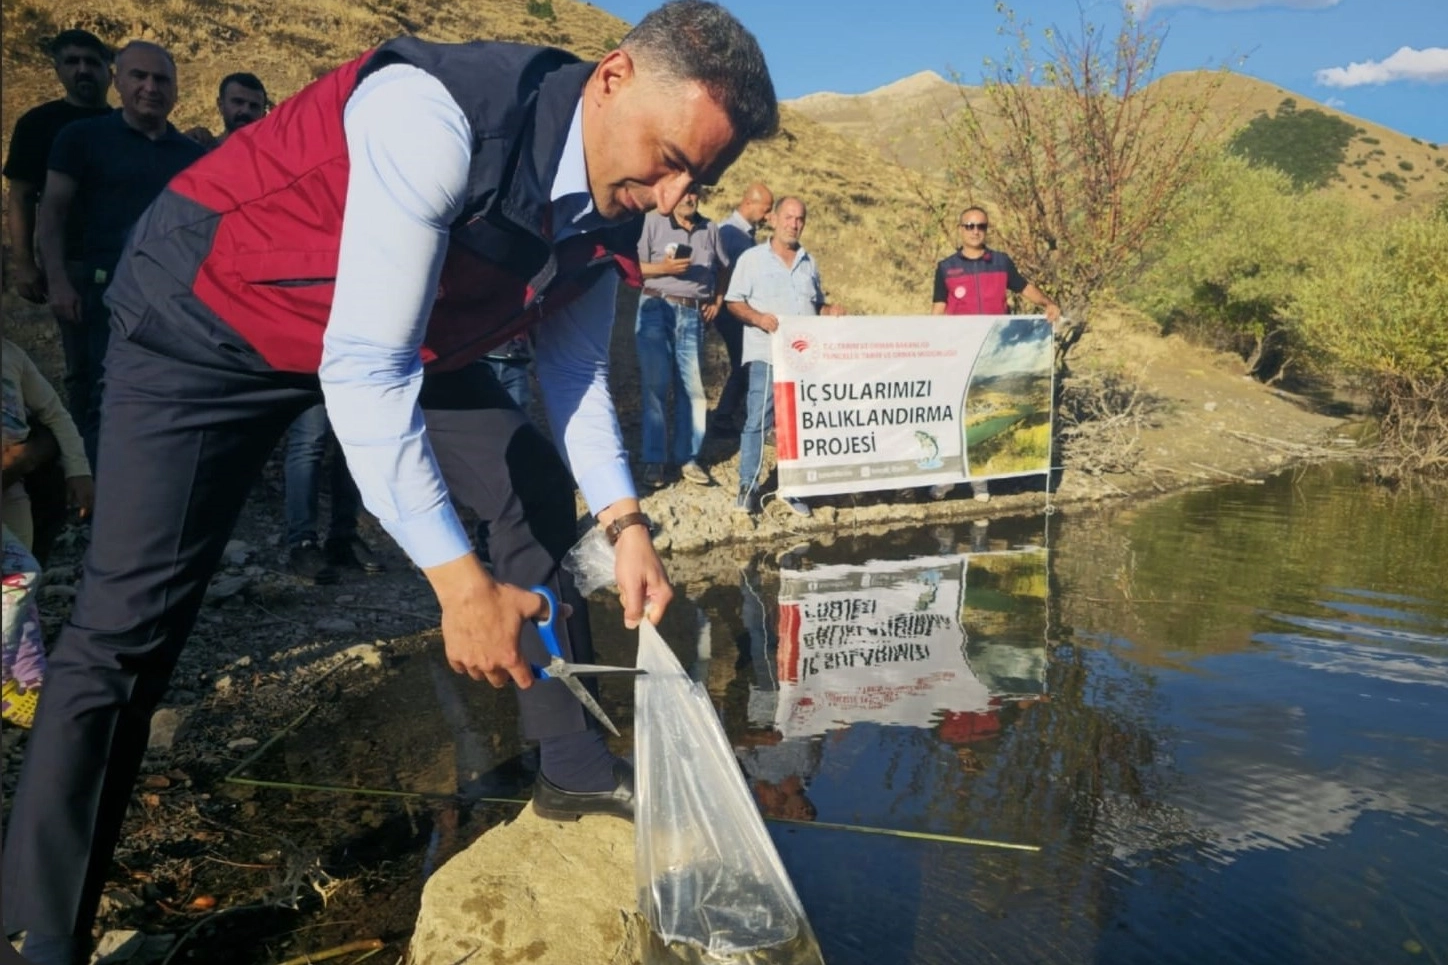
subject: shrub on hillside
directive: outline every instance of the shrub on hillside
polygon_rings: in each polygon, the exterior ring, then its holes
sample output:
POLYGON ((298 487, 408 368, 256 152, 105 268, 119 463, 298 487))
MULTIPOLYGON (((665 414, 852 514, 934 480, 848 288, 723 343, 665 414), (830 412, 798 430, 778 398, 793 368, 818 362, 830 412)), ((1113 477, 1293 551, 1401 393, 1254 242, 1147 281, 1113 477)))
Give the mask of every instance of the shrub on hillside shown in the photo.
MULTIPOLYGON (((1231 151, 1255 164, 1272 166, 1287 175, 1298 189, 1311 189, 1325 185, 1334 177, 1346 157, 1347 148, 1357 131, 1353 125, 1339 117, 1311 109, 1298 111, 1294 99, 1283 100, 1274 116, 1258 115, 1229 141, 1231 151)), ((1377 139, 1363 138, 1366 143, 1378 143, 1377 139)))
POLYGON ((1289 365, 1308 356, 1289 306, 1302 279, 1331 270, 1340 260, 1340 239, 1353 233, 1341 204, 1321 195, 1296 193, 1288 176, 1273 169, 1254 167, 1239 157, 1220 155, 1202 180, 1193 186, 1167 237, 1148 252, 1145 266, 1128 291, 1128 298, 1156 319, 1166 333, 1179 333, 1196 342, 1240 354, 1248 372, 1267 381, 1283 377, 1289 365))
POLYGON ((1362 383, 1373 395, 1386 441, 1395 446, 1406 466, 1448 476, 1448 327, 1442 319, 1443 306, 1448 303, 1448 212, 1441 208, 1415 217, 1387 223, 1372 234, 1357 237, 1353 257, 1339 259, 1333 271, 1306 279, 1299 287, 1294 305, 1304 332, 1328 365, 1362 383))

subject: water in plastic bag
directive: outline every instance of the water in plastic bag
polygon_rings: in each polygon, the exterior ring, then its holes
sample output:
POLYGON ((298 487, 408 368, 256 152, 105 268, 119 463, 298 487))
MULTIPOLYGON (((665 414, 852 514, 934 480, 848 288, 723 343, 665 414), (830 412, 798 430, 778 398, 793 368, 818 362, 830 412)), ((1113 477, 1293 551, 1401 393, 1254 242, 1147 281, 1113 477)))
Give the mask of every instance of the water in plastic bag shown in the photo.
POLYGON ((646 961, 744 965, 824 965, 813 932, 749 791, 707 692, 690 678, 651 623, 641 622, 638 666, 648 671, 636 680, 635 741, 636 878, 641 912, 653 931, 646 961))

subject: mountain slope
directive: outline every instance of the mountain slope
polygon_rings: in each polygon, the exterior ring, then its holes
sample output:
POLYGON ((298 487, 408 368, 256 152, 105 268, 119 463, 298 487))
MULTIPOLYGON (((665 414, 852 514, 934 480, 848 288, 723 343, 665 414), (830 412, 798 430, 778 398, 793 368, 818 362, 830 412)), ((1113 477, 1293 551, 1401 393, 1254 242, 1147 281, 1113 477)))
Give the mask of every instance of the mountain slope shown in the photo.
MULTIPOLYGON (((1426 143, 1242 74, 1187 71, 1167 75, 1156 81, 1170 93, 1220 80, 1211 108, 1229 137, 1257 116, 1277 113, 1286 101, 1293 101, 1298 112, 1313 110, 1344 120, 1356 129, 1335 179, 1324 188, 1363 208, 1393 212, 1435 201, 1448 191, 1448 152, 1443 146, 1426 143)), ((945 118, 960 110, 963 97, 979 110, 989 107, 981 87, 959 86, 928 70, 861 95, 813 94, 787 102, 794 109, 830 129, 877 147, 887 156, 924 173, 935 169, 939 153, 938 136, 945 118)))

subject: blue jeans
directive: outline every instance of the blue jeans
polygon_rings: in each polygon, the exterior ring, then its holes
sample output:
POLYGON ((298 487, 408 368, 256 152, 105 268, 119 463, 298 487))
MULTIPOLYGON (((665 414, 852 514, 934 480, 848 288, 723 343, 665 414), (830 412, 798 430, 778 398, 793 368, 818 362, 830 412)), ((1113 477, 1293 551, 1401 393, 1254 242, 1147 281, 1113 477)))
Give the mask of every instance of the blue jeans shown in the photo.
POLYGON ((531 396, 529 377, 530 360, 525 358, 515 359, 497 359, 489 358, 484 360, 509 396, 526 415, 528 410, 531 396))
POLYGON ((662 463, 669 461, 681 465, 698 459, 706 431, 707 402, 700 367, 701 321, 697 309, 679 306, 657 297, 643 297, 639 306, 635 332, 640 371, 642 404, 642 459, 644 463, 662 463), (666 459, 666 404, 671 386, 674 393, 672 459, 666 459))
POLYGON ((763 479, 763 437, 774 422, 772 364, 760 361, 752 361, 744 365, 748 372, 747 413, 739 444, 740 459, 739 504, 757 503, 763 479))
MULTIPOLYGON (((288 547, 317 539, 317 523, 322 465, 331 433, 324 404, 318 404, 304 411, 292 424, 288 432, 284 463, 286 536, 288 547)), ((331 461, 331 510, 328 539, 349 539, 356 535, 360 497, 339 446, 331 461)))

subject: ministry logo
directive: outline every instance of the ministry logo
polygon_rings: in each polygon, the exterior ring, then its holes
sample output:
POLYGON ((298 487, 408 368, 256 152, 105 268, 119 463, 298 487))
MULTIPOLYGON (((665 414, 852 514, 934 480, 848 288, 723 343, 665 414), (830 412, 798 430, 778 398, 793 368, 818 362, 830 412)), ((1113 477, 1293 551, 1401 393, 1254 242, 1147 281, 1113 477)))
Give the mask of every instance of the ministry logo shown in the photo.
POLYGON ((822 348, 819 340, 811 332, 798 332, 789 340, 788 347, 791 368, 798 371, 809 371, 815 368, 822 356, 822 348))

